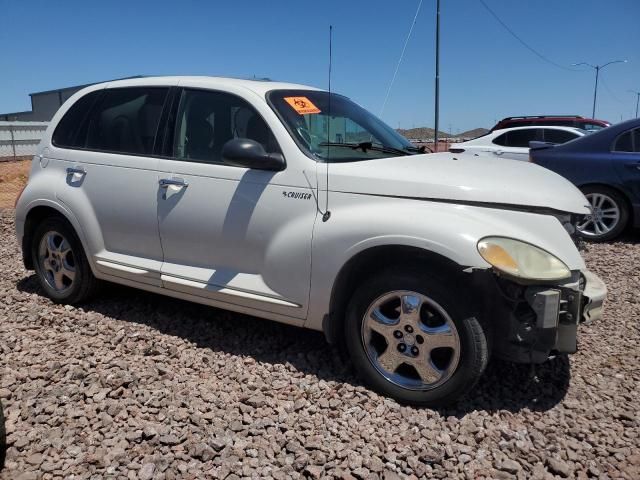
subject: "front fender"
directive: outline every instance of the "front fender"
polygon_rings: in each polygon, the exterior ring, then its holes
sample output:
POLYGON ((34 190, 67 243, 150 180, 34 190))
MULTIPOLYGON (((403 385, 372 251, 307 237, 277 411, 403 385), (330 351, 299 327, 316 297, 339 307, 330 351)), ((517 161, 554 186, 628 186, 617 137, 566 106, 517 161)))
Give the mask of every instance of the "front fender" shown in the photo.
MULTIPOLYGON (((306 326, 321 331, 323 317, 329 312, 332 288, 343 265, 356 255, 370 248, 395 245, 419 248, 446 258, 463 267, 486 269, 489 265, 479 254, 476 246, 478 241, 487 236, 503 236, 522 240, 540 247, 560 258, 571 269, 584 269, 584 263, 570 237, 557 219, 552 216, 535 213, 418 200, 332 193, 330 199, 331 218, 326 222, 317 222, 314 230, 312 250, 312 271, 309 314, 306 326)), ((388 259, 384 265, 393 265, 393 259, 388 259)))

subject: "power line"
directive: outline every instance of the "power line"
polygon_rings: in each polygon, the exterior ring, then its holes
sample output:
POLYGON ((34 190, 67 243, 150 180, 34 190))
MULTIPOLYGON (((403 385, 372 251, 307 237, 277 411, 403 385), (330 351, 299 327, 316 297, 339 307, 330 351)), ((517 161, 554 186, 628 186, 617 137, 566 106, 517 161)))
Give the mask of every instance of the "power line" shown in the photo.
POLYGON ((520 43, 526 48, 542 60, 558 68, 570 71, 577 71, 576 69, 570 68, 561 64, 555 62, 546 57, 528 44, 511 29, 505 22, 501 20, 495 12, 486 4, 484 0, 478 0, 483 6, 496 20, 509 33, 520 43))
POLYGON ((408 34, 405 40, 403 48, 395 69, 392 79, 387 90, 381 110, 379 116, 381 117, 383 113, 390 94, 390 92, 394 83, 407 46, 413 30, 416 23, 419 12, 423 2, 423 0, 420 0, 408 34))
POLYGON ((612 90, 608 85, 603 76, 600 80, 605 88, 613 99, 618 102, 624 104, 629 103, 623 100, 622 100, 614 94, 612 90))

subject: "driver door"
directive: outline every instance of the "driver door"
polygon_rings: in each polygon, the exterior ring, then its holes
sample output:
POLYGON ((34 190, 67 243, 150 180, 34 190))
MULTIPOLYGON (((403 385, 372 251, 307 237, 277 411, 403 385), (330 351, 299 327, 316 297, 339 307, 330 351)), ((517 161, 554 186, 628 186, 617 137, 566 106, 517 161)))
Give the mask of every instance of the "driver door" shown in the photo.
POLYGON ((271 313, 280 321, 301 324, 306 316, 310 279, 312 230, 317 210, 309 184, 296 184, 300 176, 288 170, 278 171, 245 168, 225 164, 221 158, 222 146, 232 138, 249 138, 262 144, 267 152, 280 152, 279 146, 261 115, 244 98, 224 92, 190 89, 182 89, 173 116, 169 158, 160 160, 160 183, 158 187, 158 220, 164 260, 160 273, 164 288, 204 298, 221 307, 250 313, 254 310, 271 313))

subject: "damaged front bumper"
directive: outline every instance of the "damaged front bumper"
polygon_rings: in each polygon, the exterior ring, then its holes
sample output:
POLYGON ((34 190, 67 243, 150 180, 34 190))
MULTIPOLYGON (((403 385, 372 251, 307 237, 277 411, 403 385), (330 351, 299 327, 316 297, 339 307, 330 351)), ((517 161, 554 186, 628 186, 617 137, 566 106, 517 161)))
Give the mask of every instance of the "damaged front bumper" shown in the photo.
POLYGON ((513 361, 527 363, 540 363, 557 354, 566 353, 573 353, 577 351, 577 328, 580 323, 596 321, 601 317, 607 290, 605 284, 594 273, 587 271, 575 271, 567 282, 559 285, 542 284, 522 285, 491 273, 494 285, 487 290, 485 298, 485 316, 492 324, 493 355, 513 361))

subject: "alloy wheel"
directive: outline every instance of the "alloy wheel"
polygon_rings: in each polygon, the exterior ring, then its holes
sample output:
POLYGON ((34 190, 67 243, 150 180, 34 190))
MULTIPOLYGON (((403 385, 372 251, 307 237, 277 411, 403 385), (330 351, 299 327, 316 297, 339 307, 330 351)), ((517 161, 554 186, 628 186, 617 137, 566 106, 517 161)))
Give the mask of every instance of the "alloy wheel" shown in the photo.
POLYGON ((49 287, 59 293, 64 292, 71 288, 75 279, 76 273, 76 264, 74 255, 70 244, 64 236, 56 231, 48 231, 42 237, 38 249, 38 259, 42 274, 49 287))
POLYGON ((587 215, 584 221, 576 227, 584 235, 588 237, 599 237, 607 234, 613 230, 618 225, 621 215, 620 208, 615 200, 606 194, 593 192, 585 195, 591 206, 592 213, 587 215))
POLYGON ((368 308, 362 320, 362 341, 369 360, 379 373, 389 381, 401 387, 412 390, 430 390, 447 381, 454 373, 459 361, 461 348, 457 329, 450 315, 437 303, 425 295, 411 291, 394 291, 377 298, 368 308))

